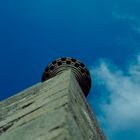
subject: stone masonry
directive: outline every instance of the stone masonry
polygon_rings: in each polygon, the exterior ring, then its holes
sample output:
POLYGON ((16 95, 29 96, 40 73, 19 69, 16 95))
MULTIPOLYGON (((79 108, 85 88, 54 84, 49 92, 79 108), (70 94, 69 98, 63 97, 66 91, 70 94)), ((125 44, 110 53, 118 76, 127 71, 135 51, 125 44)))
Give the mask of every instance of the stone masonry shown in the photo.
POLYGON ((42 83, 39 83, 23 91, 16 95, 5 100, 0 103, 0 140, 106 140, 104 135, 99 126, 94 114, 91 109, 80 87, 72 73, 70 69, 61 74, 54 77, 42 83))

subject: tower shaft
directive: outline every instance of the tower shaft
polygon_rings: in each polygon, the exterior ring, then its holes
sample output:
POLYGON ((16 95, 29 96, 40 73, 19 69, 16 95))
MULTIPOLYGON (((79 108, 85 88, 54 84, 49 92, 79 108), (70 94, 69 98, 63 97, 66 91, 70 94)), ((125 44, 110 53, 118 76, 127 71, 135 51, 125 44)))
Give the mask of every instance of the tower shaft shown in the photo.
POLYGON ((95 116, 90 107, 86 99, 82 90, 70 69, 61 74, 54 77, 42 83, 39 83, 30 88, 29 88, 14 96, 1 102, 0 103, 0 140, 106 140, 106 139, 99 126, 95 116))

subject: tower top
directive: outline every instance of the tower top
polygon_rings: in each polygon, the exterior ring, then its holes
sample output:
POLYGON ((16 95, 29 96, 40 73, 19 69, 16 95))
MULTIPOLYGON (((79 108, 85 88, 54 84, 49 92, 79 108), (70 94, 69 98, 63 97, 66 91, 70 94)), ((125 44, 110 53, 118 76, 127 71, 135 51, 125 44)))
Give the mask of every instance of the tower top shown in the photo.
POLYGON ((85 65, 78 60, 68 57, 63 57, 65 58, 60 58, 54 61, 48 65, 43 73, 42 78, 42 82, 43 82, 57 75, 62 73, 66 70, 71 69, 79 84, 84 93, 85 96, 87 96, 90 90, 91 86, 91 79, 90 74, 88 70, 85 65))

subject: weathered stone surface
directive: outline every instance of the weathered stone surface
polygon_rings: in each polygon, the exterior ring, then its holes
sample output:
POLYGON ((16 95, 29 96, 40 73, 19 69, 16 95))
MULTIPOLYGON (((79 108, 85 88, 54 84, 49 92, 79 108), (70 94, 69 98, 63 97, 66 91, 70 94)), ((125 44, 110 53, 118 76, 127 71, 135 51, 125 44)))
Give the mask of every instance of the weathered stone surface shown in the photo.
POLYGON ((99 127, 95 117, 87 102, 81 89, 77 82, 73 76, 70 70, 47 81, 36 85, 4 101, 0 102, 0 140, 106 140, 100 128, 99 127))

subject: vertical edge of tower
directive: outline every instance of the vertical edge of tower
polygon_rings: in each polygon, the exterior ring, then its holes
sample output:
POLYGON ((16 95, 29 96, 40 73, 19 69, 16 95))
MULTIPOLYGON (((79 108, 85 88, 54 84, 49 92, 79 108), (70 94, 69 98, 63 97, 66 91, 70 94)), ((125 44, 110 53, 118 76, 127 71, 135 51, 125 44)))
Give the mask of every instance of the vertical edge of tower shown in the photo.
POLYGON ((0 140, 59 140, 106 140, 96 120, 95 116, 90 108, 78 83, 70 70, 69 70, 51 79, 46 81, 47 82, 40 83, 0 103, 0 140))

